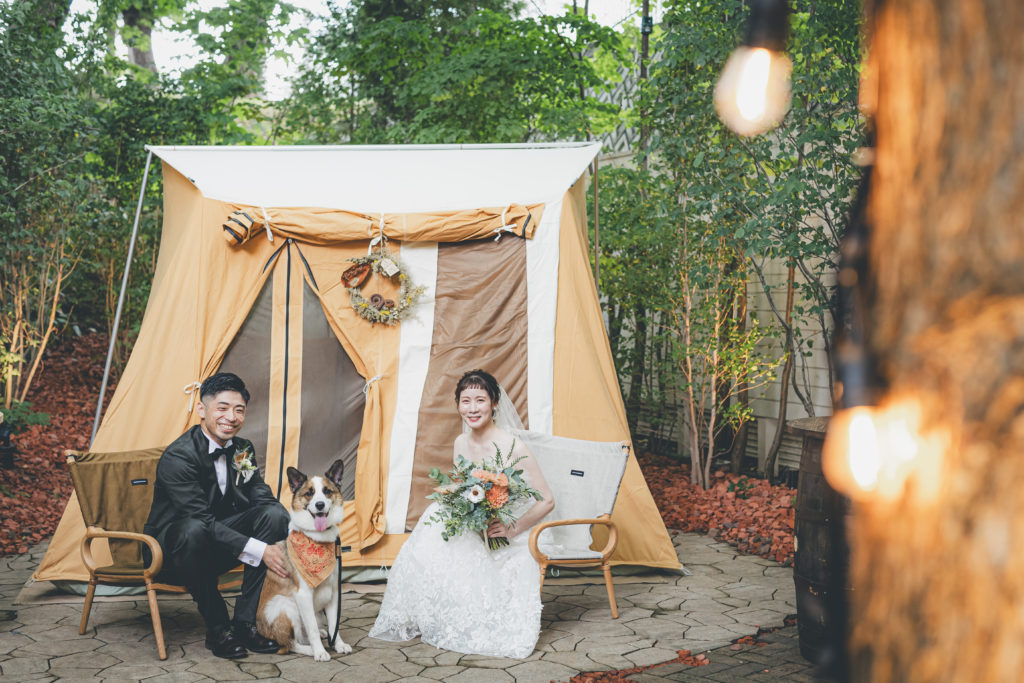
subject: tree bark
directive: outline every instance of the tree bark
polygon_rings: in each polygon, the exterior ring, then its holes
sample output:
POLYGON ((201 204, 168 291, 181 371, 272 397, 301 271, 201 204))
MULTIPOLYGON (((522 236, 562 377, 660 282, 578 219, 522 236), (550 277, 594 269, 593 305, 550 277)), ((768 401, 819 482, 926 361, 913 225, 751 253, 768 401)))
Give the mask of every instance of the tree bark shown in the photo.
POLYGON ((648 313, 642 306, 636 306, 632 311, 635 323, 633 352, 631 356, 632 370, 630 380, 630 384, 626 401, 627 413, 627 421, 632 435, 637 435, 641 418, 643 385, 646 369, 646 363, 648 338, 648 313))
MULTIPOLYGON (((739 474, 742 468, 748 437, 749 420, 744 419, 737 430, 733 439, 730 452, 730 469, 732 473, 739 474)), ((747 286, 745 282, 742 291, 737 298, 737 309, 735 314, 741 334, 746 332, 746 325, 748 298, 747 286)), ((740 381, 734 400, 744 410, 749 408, 749 383, 745 381, 740 381)))
POLYGON ((850 642, 852 679, 876 683, 928 681, 1014 681, 1024 668, 1024 500, 1020 487, 1024 472, 1024 230, 1024 5, 1017 0, 884 0, 868 6, 869 23, 874 22, 870 53, 877 90, 864 92, 866 103, 876 99, 876 158, 868 206, 871 227, 868 344, 888 385, 887 396, 911 396, 920 404, 924 428, 949 435, 939 463, 912 476, 899 499, 859 502, 850 529, 853 594, 850 642), (931 499, 921 493, 928 474, 937 482, 938 495, 931 499))
POLYGON ((158 73, 152 50, 151 38, 154 19, 153 12, 149 10, 142 10, 135 6, 131 6, 122 11, 122 18, 126 26, 139 31, 144 37, 141 44, 145 47, 140 49, 138 41, 133 41, 129 48, 131 62, 137 66, 150 70, 154 73, 158 73))
POLYGON ((37 16, 51 29, 57 31, 61 30, 70 10, 71 0, 39 0, 36 4, 37 16))
POLYGON ((793 336, 792 328, 793 324, 792 317, 795 282, 795 266, 790 262, 787 278, 787 292, 784 327, 785 331, 785 343, 786 355, 780 381, 779 405, 776 419, 777 425, 772 442, 766 455, 763 475, 767 477, 770 481, 774 481, 776 465, 783 437, 787 413, 790 382, 794 361, 793 336))

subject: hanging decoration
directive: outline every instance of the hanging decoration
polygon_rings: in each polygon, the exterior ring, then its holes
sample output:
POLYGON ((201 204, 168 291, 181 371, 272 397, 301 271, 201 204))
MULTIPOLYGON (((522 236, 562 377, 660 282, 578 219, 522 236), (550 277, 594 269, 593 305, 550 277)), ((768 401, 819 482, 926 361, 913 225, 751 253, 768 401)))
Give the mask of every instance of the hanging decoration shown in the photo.
POLYGON ((341 280, 348 290, 353 308, 362 318, 372 323, 397 324, 407 315, 409 310, 426 290, 424 286, 415 286, 401 264, 390 252, 382 240, 378 249, 364 256, 347 259, 355 264, 343 272, 341 280), (391 280, 397 280, 399 287, 397 299, 387 299, 379 292, 366 296, 362 290, 373 274, 391 280))

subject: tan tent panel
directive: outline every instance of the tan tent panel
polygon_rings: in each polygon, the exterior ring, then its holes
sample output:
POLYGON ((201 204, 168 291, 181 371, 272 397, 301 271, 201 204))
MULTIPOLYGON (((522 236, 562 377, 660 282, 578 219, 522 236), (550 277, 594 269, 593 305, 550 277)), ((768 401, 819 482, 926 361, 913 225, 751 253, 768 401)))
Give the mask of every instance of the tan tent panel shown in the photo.
POLYGON ((312 244, 329 245, 372 238, 382 233, 387 239, 405 241, 438 241, 439 236, 448 242, 458 242, 497 236, 498 231, 531 239, 536 227, 536 217, 530 212, 541 208, 511 205, 504 208, 498 207, 470 210, 451 213, 386 215, 382 212, 379 216, 328 209, 273 209, 239 206, 229 214, 224 224, 222 237, 234 245, 240 245, 268 231, 273 235, 295 239, 312 244))
MULTIPOLYGON (((571 143, 551 145, 209 148, 154 147, 150 151, 163 159, 164 217, 157 267, 140 334, 91 448, 96 451, 128 451, 166 445, 197 421, 194 409, 198 383, 224 367, 240 373, 254 392, 243 434, 253 440, 265 479, 287 503, 286 467, 322 467, 338 456, 354 464, 346 475, 352 496, 341 532, 346 567, 391 565, 422 505, 426 462, 449 461, 456 428, 452 379, 471 366, 492 366, 535 432, 607 441, 628 438, 628 428, 587 255, 587 231, 582 176, 600 145, 571 143), (372 325, 355 313, 340 275, 352 262, 384 244, 425 292, 400 325, 372 325)), ((630 460, 613 516, 621 531, 616 563, 675 568, 680 564, 635 459, 630 460)), ((84 529, 76 500, 69 503, 35 579, 81 581, 87 577, 77 549, 84 529)), ((395 284, 377 276, 364 286, 389 295, 395 284)))

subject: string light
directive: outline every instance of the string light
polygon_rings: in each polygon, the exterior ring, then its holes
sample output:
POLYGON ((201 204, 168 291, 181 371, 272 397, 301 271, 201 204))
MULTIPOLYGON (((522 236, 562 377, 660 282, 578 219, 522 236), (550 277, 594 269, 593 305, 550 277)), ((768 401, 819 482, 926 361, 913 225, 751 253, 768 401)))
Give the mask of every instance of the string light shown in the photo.
POLYGON ((777 126, 788 111, 791 97, 790 88, 791 62, 784 52, 787 39, 789 7, 785 0, 752 0, 746 35, 742 45, 735 50, 727 61, 714 92, 714 102, 719 115, 727 126, 739 135, 752 136, 765 132, 777 126))
POLYGON ((891 501, 907 494, 912 483, 912 492, 919 500, 934 502, 939 495, 943 457, 949 442, 948 436, 939 430, 924 431, 920 403, 908 396, 889 399, 881 406, 859 406, 839 411, 832 417, 822 455, 823 472, 831 485, 838 491, 855 500, 877 499, 891 501))

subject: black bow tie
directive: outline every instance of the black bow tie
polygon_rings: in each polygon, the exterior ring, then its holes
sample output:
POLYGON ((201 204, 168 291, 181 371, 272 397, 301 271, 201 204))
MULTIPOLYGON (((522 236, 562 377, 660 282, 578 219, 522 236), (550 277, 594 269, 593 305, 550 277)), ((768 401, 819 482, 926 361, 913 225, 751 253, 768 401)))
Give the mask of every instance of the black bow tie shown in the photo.
POLYGON ((210 456, 212 460, 217 460, 221 455, 228 456, 232 455, 232 448, 229 446, 218 448, 211 452, 210 456))

